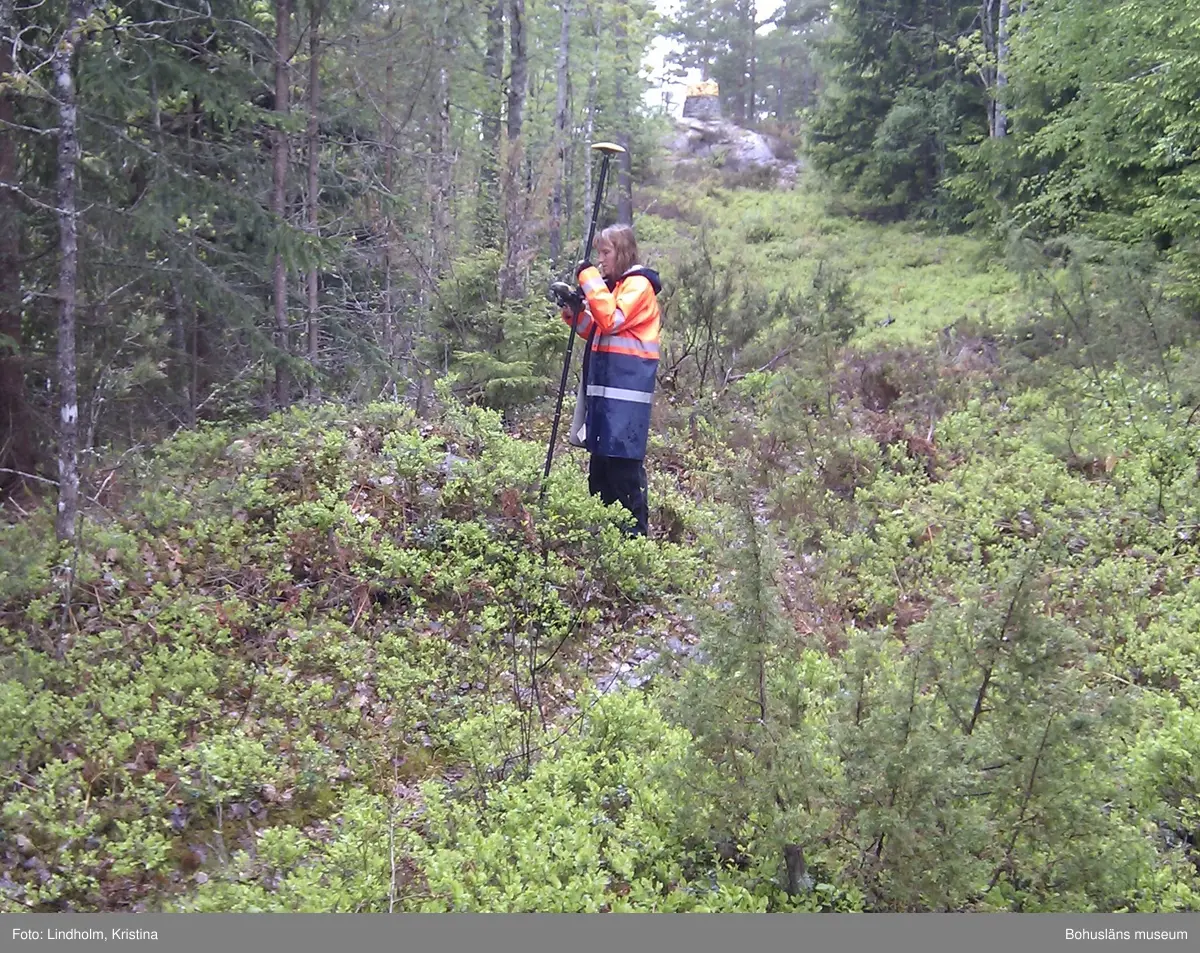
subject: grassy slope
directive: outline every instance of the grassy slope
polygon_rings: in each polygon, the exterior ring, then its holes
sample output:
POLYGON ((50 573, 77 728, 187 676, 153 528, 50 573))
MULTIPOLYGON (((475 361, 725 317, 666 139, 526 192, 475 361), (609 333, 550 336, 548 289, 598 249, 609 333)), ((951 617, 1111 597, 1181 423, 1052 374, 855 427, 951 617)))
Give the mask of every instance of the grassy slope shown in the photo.
MULTIPOLYGON (((770 293, 809 282, 818 266, 831 266, 847 273, 867 315, 863 344, 927 343, 939 330, 962 319, 1005 322, 1023 312, 1018 282, 994 247, 971 236, 934 233, 911 224, 881 225, 833 214, 827 195, 803 186, 791 191, 726 190, 712 189, 701 195, 677 186, 652 191, 638 229, 648 236, 651 255, 677 252, 681 244, 673 222, 661 217, 663 206, 685 205, 692 222, 707 222, 710 246, 717 262, 732 263, 770 293)), ((692 227, 687 230, 690 239, 701 233, 692 227)))

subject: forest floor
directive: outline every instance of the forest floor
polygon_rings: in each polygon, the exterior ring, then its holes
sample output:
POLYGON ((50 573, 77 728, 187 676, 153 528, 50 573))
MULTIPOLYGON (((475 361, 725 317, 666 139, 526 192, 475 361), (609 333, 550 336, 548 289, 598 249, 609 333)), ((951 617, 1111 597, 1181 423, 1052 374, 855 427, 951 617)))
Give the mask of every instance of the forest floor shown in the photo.
MULTIPOLYGON (((0 527, 0 909, 374 910, 1195 909, 1195 765, 1200 757, 1198 457, 1187 408, 1143 368, 1076 361, 1063 316, 1027 294, 997 249, 977 238, 847 218, 821 193, 674 181, 665 168, 639 191, 642 256, 667 278, 664 367, 676 365, 661 391, 649 458, 653 540, 630 540, 586 490, 581 454, 562 453, 544 505, 536 501, 549 421, 545 402, 521 417, 519 439, 491 412, 461 404, 444 387, 427 419, 399 405, 297 408, 250 427, 203 426, 126 460, 114 477, 94 475, 79 549, 56 550, 49 506, 0 527), (784 837, 803 842, 817 885, 804 897, 782 889, 776 871, 784 837)), ((1098 328, 1108 290, 1090 283, 1098 328)))

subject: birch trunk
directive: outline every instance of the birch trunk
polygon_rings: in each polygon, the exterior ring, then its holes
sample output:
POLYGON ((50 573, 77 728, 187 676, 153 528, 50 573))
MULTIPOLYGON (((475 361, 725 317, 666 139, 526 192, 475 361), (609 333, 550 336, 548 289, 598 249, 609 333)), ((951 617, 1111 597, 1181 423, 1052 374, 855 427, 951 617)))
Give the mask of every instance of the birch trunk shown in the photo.
POLYGON ((78 430, 78 396, 76 338, 77 275, 78 261, 77 214, 77 190, 79 151, 77 132, 77 99, 73 71, 84 22, 91 13, 88 0, 71 0, 65 32, 54 53, 52 66, 58 103, 59 122, 57 150, 57 188, 60 264, 59 269, 59 318, 57 342, 57 368, 59 405, 58 464, 59 492, 56 519, 56 536, 61 541, 74 539, 79 507, 78 430))
POLYGON ((996 0, 983 0, 980 6, 981 33, 984 49, 984 60, 980 72, 980 78, 985 90, 988 134, 990 138, 995 135, 995 69, 993 63, 996 48, 994 14, 996 0))
POLYGON ((1009 26, 1010 4, 1009 0, 999 0, 997 40, 997 60, 995 110, 993 134, 997 138, 1004 138, 1007 134, 1007 109, 1005 103, 1005 89, 1007 85, 1007 70, 1009 55, 1009 26))

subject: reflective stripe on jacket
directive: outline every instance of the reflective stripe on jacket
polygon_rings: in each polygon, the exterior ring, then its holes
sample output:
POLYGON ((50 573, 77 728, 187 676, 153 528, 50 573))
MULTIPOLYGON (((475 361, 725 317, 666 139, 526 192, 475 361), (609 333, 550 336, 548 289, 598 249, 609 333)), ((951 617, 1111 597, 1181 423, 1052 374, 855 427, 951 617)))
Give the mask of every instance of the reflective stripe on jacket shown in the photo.
POLYGON ((576 321, 567 321, 590 342, 584 361, 584 383, 587 399, 586 442, 589 452, 612 457, 641 459, 645 456, 659 357, 660 312, 656 296, 662 286, 655 271, 635 266, 610 286, 595 267, 582 270, 579 279, 588 304, 576 321))

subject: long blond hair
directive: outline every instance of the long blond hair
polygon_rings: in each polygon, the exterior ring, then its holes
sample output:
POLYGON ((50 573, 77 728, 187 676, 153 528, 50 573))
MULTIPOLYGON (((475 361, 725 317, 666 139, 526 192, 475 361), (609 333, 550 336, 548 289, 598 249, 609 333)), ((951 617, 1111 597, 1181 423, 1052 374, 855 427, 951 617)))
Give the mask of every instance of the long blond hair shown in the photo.
POLYGON ((603 229, 599 237, 599 241, 609 244, 614 250, 614 263, 616 274, 608 276, 616 280, 638 263, 639 253, 633 229, 630 225, 622 224, 616 224, 603 229))

